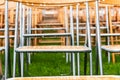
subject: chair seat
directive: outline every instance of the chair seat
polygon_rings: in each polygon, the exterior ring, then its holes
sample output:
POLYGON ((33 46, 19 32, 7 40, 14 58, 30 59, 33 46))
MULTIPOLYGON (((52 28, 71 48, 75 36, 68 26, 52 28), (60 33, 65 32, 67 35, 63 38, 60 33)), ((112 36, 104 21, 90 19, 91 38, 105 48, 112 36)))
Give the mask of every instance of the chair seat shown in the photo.
POLYGON ((102 49, 110 52, 120 52, 120 45, 104 45, 106 46, 101 46, 102 49))
POLYGON ((0 51, 4 50, 5 48, 4 47, 0 47, 0 51))
POLYGON ((20 47, 16 49, 16 52, 89 52, 92 50, 87 47, 83 46, 22 46, 24 47, 20 47))

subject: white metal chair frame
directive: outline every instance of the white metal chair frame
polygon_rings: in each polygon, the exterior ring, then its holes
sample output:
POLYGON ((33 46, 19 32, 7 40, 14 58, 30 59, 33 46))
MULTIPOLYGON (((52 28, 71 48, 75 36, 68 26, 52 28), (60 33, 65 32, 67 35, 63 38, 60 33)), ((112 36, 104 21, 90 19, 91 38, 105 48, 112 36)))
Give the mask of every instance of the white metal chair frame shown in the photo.
MULTIPOLYGON (((21 28, 22 26, 22 30, 20 27, 21 32, 20 34, 21 34, 20 38, 21 38, 20 42, 21 41, 20 45, 21 43, 20 47, 17 48, 17 32, 18 28, 17 24, 18 26, 18 20, 17 22, 18 18, 17 15, 18 13, 16 9, 16 19, 15 34, 15 42, 14 49, 15 47, 14 54, 14 58, 13 73, 13 77, 15 77, 16 57, 16 53, 21 53, 21 76, 23 76, 23 53, 26 52, 68 52, 72 53, 72 66, 73 74, 74 76, 76 72, 75 71, 75 54, 72 52, 91 52, 91 49, 84 46, 74 46, 74 36, 73 21, 72 10, 72 6, 70 6, 70 32, 72 33, 68 33, 62 34, 64 33, 54 34, 24 34, 24 27, 23 25, 25 24, 21 24, 21 22, 24 17, 23 18, 24 14, 24 10, 23 12, 23 16, 21 16, 20 22, 20 26, 21 28), (72 46, 51 46, 53 47, 48 46, 42 47, 38 46, 30 48, 30 46, 24 46, 23 43, 24 45, 23 41, 24 42, 22 38, 25 37, 31 37, 46 36, 66 36, 67 34, 67 36, 71 35, 71 39, 72 43, 71 41, 72 46)), ((20 9, 20 14, 22 11, 22 5, 20 9)), ((18 2, 17 4, 17 9, 18 9, 18 2)))
MULTIPOLYGON (((89 5, 88 5, 88 2, 85 3, 86 4, 86 16, 88 16, 86 18, 87 21, 86 21, 86 30, 88 30, 86 31, 86 37, 85 38, 88 38, 86 39, 87 40, 87 42, 85 41, 85 46, 89 47, 91 49, 91 34, 90 34, 90 21, 89 21, 89 5), (86 43, 88 43, 88 45, 86 45, 86 43), (88 40, 87 39, 88 39, 88 40)), ((80 34, 79 31, 81 26, 79 26, 79 17, 78 17, 79 15, 78 13, 79 13, 79 4, 77 4, 77 6, 76 6, 76 42, 77 42, 77 46, 80 46, 79 43, 80 40, 79 40, 80 34)), ((77 73, 78 75, 80 75, 80 66, 79 65, 80 65, 80 60, 79 57, 80 56, 79 53, 77 53, 77 69, 78 69, 78 72, 77 73)), ((90 73, 92 75, 92 53, 90 52, 90 73)))
MULTIPOLYGON (((120 52, 119 46, 120 47, 119 45, 110 45, 109 41, 110 43, 110 41, 109 37, 112 36, 120 36, 120 33, 109 33, 110 32, 111 31, 106 31, 109 32, 106 34, 104 35, 106 36, 108 40, 108 44, 106 45, 102 45, 101 48, 102 49, 108 52, 108 62, 110 62, 110 52, 120 52)), ((108 6, 106 6, 106 23, 109 28, 109 24, 107 23, 109 23, 108 12, 108 6)))
POLYGON ((5 47, 1 47, 0 50, 5 50, 5 66, 4 79, 6 80, 6 79, 8 76, 7 77, 8 73, 8 61, 9 47, 9 32, 8 19, 8 1, 6 0, 5 3, 5 33, 4 31, 5 35, 4 33, 5 37, 4 36, 5 40, 5 47))

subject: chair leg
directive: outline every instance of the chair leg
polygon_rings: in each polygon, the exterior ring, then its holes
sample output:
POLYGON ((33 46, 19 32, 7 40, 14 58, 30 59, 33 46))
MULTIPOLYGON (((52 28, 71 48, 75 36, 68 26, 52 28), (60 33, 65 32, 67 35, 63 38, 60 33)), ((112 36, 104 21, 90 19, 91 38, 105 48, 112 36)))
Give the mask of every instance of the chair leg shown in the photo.
MULTIPOLYGON (((98 61, 99 63, 98 58, 98 54, 96 54, 96 75, 98 75, 98 65, 99 67, 98 61)), ((97 51, 98 51, 98 50, 97 49, 97 51)))
MULTIPOLYGON (((9 74, 9 78, 10 77, 12 76, 11 71, 11 56, 12 55, 8 54, 8 62, 9 60, 8 67, 9 65, 8 69, 9 71, 8 70, 9 74)), ((10 52, 10 51, 9 50, 9 52, 10 52)))
POLYGON ((69 62, 71 62, 71 58, 72 58, 70 53, 69 55, 68 53, 69 62))
POLYGON ((112 53, 112 62, 115 63, 115 53, 112 53))
POLYGON ((80 55, 81 54, 77 53, 77 71, 78 77, 80 74, 80 55))
POLYGON ((15 77, 16 67, 16 52, 14 52, 13 59, 13 77, 15 77))
POLYGON ((24 65, 24 53, 20 53, 21 61, 21 77, 23 77, 23 75, 24 71, 23 73, 24 69, 23 71, 24 65))
POLYGON ((70 54, 67 53, 65 54, 66 58, 66 63, 70 62, 67 60, 69 59, 68 56, 70 54))
POLYGON ((110 63, 111 58, 110 53, 111 52, 106 53, 108 54, 108 63, 110 63))
POLYGON ((87 69, 87 53, 85 53, 84 60, 84 75, 86 75, 87 69))
POLYGON ((92 65, 92 52, 90 52, 89 56, 90 54, 90 75, 94 74, 93 73, 92 70, 93 72, 92 65))
POLYGON ((76 75, 75 64, 75 53, 72 53, 72 63, 73 75, 74 77, 76 75))
MULTIPOLYGON (((26 71, 28 75, 29 67, 28 56, 28 54, 26 54, 26 71)), ((25 71, 25 66, 24 69, 25 71)))
MULTIPOLYGON (((16 71, 16 59, 17 55, 16 57, 17 54, 18 53, 14 52, 13 65, 13 77, 15 77, 16 71)), ((20 73, 21 73, 20 62, 21 64, 20 59, 20 55, 18 55, 18 67, 19 71, 18 69, 19 73, 20 73)), ((20 74, 18 75, 21 76, 20 74)))
POLYGON ((99 1, 97 0, 96 0, 95 4, 96 10, 95 9, 96 13, 96 43, 97 47, 96 45, 97 49, 98 52, 97 53, 99 58, 97 59, 99 59, 100 71, 100 75, 103 75, 103 71, 102 68, 103 70, 102 63, 102 56, 101 52, 102 54, 101 47, 101 42, 100 31, 99 18, 99 7, 98 9, 99 5, 99 1))
POLYGON ((20 54, 18 52, 18 71, 20 77, 21 75, 21 65, 20 54))
POLYGON ((74 77, 76 73, 75 64, 75 53, 71 53, 70 56, 71 54, 71 72, 74 77))
POLYGON ((31 64, 31 53, 28 53, 28 63, 31 64))

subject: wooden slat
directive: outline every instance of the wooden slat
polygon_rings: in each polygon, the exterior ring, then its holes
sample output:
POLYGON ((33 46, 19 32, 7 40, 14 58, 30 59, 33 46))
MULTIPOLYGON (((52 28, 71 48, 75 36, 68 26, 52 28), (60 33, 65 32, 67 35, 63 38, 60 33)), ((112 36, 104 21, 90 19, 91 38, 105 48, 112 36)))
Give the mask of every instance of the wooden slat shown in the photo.
MULTIPOLYGON (((105 46, 102 46, 101 48, 107 51, 111 52, 120 52, 120 48, 119 50, 120 46, 120 45, 109 45, 105 46)), ((112 53, 112 54, 113 54, 114 53, 112 53)))
POLYGON ((54 23, 42 23, 36 25, 38 26, 62 26, 64 24, 60 23, 56 23, 52 22, 54 23))
POLYGON ((120 80, 120 77, 116 76, 53 76, 49 77, 27 77, 17 78, 7 79, 10 80, 120 80))
POLYGON ((67 4, 71 3, 75 3, 89 1, 96 1, 94 0, 7 0, 10 1, 20 2, 27 3, 34 3, 38 4, 36 3, 41 4, 64 4, 69 3, 67 4))
POLYGON ((0 0, 0 5, 3 5, 5 0, 0 0))
MULTIPOLYGON (((16 8, 16 3, 14 2, 10 2, 8 3, 9 9, 13 9, 16 8)), ((5 5, 3 4, 4 5, 0 5, 0 9, 5 9, 5 5)), ((0 0, 0 4, 1 2, 1 0, 0 0)))
POLYGON ((88 48, 84 46, 22 46, 24 47, 20 47, 15 50, 18 52, 88 52, 92 51, 88 48))
MULTIPOLYGON (((112 20, 111 11, 111 7, 108 7, 108 12, 109 24, 110 28, 109 26, 110 30, 110 33, 113 33, 112 20)), ((112 46, 113 44, 114 46, 114 39, 112 35, 110 38, 111 42, 110 40, 112 46)), ((115 56, 113 52, 112 57, 113 64, 115 61, 115 56)))
POLYGON ((101 0, 101 3, 114 5, 120 5, 120 0, 101 0))
POLYGON ((50 5, 43 4, 39 4, 27 3, 22 3, 25 5, 31 7, 35 7, 40 9, 45 8, 53 8, 58 7, 58 8, 69 5, 73 5, 69 3, 70 4, 48 4, 50 5))

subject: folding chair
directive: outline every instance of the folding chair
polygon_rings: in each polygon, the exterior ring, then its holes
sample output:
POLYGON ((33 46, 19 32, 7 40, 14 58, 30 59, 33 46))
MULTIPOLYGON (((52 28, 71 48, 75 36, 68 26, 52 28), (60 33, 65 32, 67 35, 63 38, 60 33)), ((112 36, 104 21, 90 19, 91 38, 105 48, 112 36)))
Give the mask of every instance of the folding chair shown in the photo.
MULTIPOLYGON (((85 39, 86 37, 85 42, 84 46, 85 46, 91 49, 92 48, 91 45, 91 40, 90 27, 89 13, 89 7, 88 2, 85 2, 86 8, 86 32, 85 39)), ((79 16, 78 18, 79 14, 78 15, 79 11, 79 6, 81 5, 77 4, 76 9, 76 38, 77 46, 80 46, 79 42, 80 40, 79 39, 81 35, 79 32, 80 32, 80 27, 82 26, 79 26, 79 16)), ((77 72, 79 76, 80 74, 80 67, 79 64, 80 66, 80 61, 79 56, 80 56, 78 52, 77 55, 77 66, 78 72, 77 72)), ((92 54, 90 51, 90 75, 92 75, 92 54)), ((84 66, 85 68, 87 63, 85 61, 85 66, 84 66)), ((87 55, 86 52, 85 55, 87 55)), ((85 57, 85 59, 86 59, 86 58, 85 57)), ((85 70, 85 72, 86 72, 86 71, 85 70)))
MULTIPOLYGON (((120 51, 118 47, 119 47, 119 45, 105 45, 105 46, 101 46, 101 36, 107 37, 106 36, 119 36, 120 34, 115 33, 114 35, 113 33, 107 33, 107 34, 100 34, 100 25, 99 25, 99 12, 98 11, 100 10, 98 8, 99 7, 98 0, 96 0, 96 23, 97 23, 97 27, 96 27, 96 38, 97 39, 96 42, 97 42, 97 52, 98 52, 99 58, 100 60, 99 60, 99 64, 100 64, 100 74, 103 75, 103 70, 102 70, 102 54, 101 53, 103 52, 101 51, 102 49, 108 51, 108 52, 120 52, 120 51)), ((118 4, 119 0, 112 1, 110 0, 108 1, 108 0, 105 0, 105 1, 100 1, 100 3, 104 3, 104 4, 113 4, 114 5, 114 4, 118 4)), ((106 11, 108 11, 106 10, 106 11)), ((106 22, 108 21, 108 20, 106 22)), ((107 14, 108 15, 108 14, 107 14)), ((107 18, 108 19, 108 18, 107 18)))
MULTIPOLYGON (((96 52, 97 54, 96 55, 98 56, 96 57, 96 61, 99 60, 99 65, 100 65, 100 73, 102 75, 103 74, 103 70, 102 70, 102 55, 101 55, 101 36, 103 36, 103 37, 106 36, 108 34, 102 33, 100 34, 100 30, 106 30, 106 32, 109 32, 108 22, 106 21, 106 25, 105 26, 100 26, 100 21, 99 21, 99 12, 98 12, 98 7, 100 6, 98 5, 98 1, 96 0, 96 3, 95 3, 95 11, 96 11, 96 24, 95 27, 92 26, 90 27, 91 30, 96 30, 96 33, 90 33, 91 34, 91 37, 96 37, 96 41, 95 42, 96 42, 96 52)), ((98 71, 97 71, 98 69, 97 69, 98 68, 98 62, 96 62, 97 64, 96 64, 97 66, 96 66, 96 71, 98 75, 98 71)), ((79 30, 85 30, 85 27, 79 27, 79 30)), ((79 36, 86 36, 86 34, 83 33, 79 34, 79 36)), ((110 61, 110 54, 108 53, 108 62, 110 61)), ((109 38, 107 38, 107 44, 109 44, 109 38)), ((84 40, 87 41, 87 39, 91 39, 87 37, 87 38, 84 40)), ((91 46, 91 44, 89 44, 89 48, 91 46)), ((88 41, 87 43, 89 43, 89 40, 88 41)), ((89 26, 90 26, 90 23, 89 23, 89 26)), ((108 17, 106 16, 106 17, 108 17)), ((89 20, 89 19, 88 19, 89 20)), ((87 35, 88 36, 88 35, 87 35)), ((77 39, 78 40, 78 39, 77 39)), ((78 42, 78 41, 77 41, 78 42)))
MULTIPOLYGON (((120 52, 120 49, 117 47, 119 47, 119 43, 118 45, 114 45, 109 43, 108 45, 102 45, 101 48, 106 51, 109 52, 110 55, 110 52, 115 52, 113 54, 117 52, 120 52)), ((108 6, 106 6, 106 12, 107 16, 106 14, 107 18, 106 19, 108 23, 111 23, 107 25, 111 28, 112 27, 111 20, 111 18, 109 18, 110 20, 109 19, 110 22, 108 22, 108 17, 111 17, 109 16, 108 15, 108 11, 109 13, 108 6)), ((107 33, 106 35, 107 37, 116 36, 120 36, 120 34, 118 33, 107 33)), ((109 61, 110 63, 110 58, 109 61)), ((109 32, 110 32, 110 31, 109 30, 109 32)), ((109 41, 110 43, 110 40, 109 41)), ((109 55, 109 57, 110 57, 110 56, 109 55)))
MULTIPOLYGON (((75 53, 87 52, 91 52, 90 44, 89 42, 88 46, 89 44, 89 47, 85 46, 75 46, 74 43, 74 34, 73 19, 73 8, 71 4, 70 7, 70 32, 64 33, 51 33, 47 34, 49 33, 44 34, 46 33, 42 34, 35 34, 27 33, 27 34, 25 33, 24 18, 24 7, 22 7, 22 3, 19 4, 21 4, 20 7, 20 19, 21 17, 20 22, 20 46, 17 46, 18 29, 18 11, 19 3, 17 3, 16 14, 16 23, 15 30, 14 49, 13 67, 13 77, 15 77, 16 67, 16 56, 19 52, 20 53, 21 59, 21 76, 23 76, 23 64, 24 66, 23 61, 24 57, 23 56, 25 52, 29 53, 30 52, 35 52, 37 53, 42 52, 46 53, 47 52, 51 53, 54 52, 69 52, 71 54, 72 52, 72 71, 74 76, 76 74, 75 65, 75 53), (58 46, 60 45, 52 46, 28 46, 24 45, 24 38, 29 37, 41 37, 44 36, 44 37, 46 36, 50 37, 53 36, 51 37, 56 36, 54 37, 58 36, 56 37, 63 36, 68 36, 70 37, 71 45, 69 46, 60 46, 62 45, 58 46)), ((90 31, 89 28, 89 19, 87 22, 87 27, 88 27, 87 29, 88 33, 87 33, 88 35, 90 31)), ((91 53, 90 54, 90 59, 91 63, 93 62, 91 61, 92 59, 91 53)), ((89 37, 91 36, 87 35, 89 39, 91 38, 89 37)), ((88 4, 86 5, 88 6, 88 4)), ((88 7, 87 8, 88 11, 88 7)))

